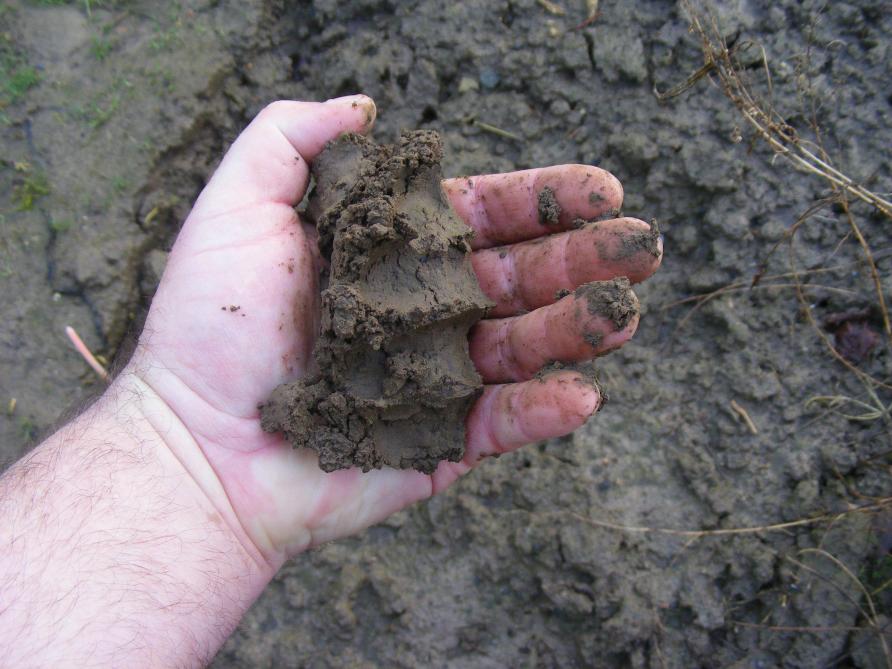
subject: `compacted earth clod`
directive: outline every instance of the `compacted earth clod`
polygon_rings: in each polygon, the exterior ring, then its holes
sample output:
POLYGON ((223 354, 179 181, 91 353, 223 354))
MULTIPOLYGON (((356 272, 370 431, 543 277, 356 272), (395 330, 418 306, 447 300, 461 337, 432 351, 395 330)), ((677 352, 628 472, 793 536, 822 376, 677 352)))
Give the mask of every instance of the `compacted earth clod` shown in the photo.
POLYGON ((387 466, 433 472, 441 460, 459 461, 464 453, 466 413, 482 392, 482 381, 468 354, 468 332, 492 304, 478 286, 470 261, 470 228, 454 214, 440 187, 442 147, 438 134, 432 131, 405 131, 395 145, 379 145, 357 134, 347 134, 330 143, 313 163, 315 186, 307 211, 317 224, 321 252, 330 262, 328 285, 322 293, 321 330, 313 352, 320 371, 313 376, 279 386, 261 407, 262 425, 267 432, 281 431, 295 447, 309 447, 318 453, 320 467, 327 472, 358 465, 364 471, 387 466))

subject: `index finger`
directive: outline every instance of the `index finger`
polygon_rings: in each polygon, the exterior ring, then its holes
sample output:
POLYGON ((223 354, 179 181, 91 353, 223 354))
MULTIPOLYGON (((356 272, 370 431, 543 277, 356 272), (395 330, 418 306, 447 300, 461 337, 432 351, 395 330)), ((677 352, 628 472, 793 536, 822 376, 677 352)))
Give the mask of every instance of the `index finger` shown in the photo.
POLYGON ((543 235, 576 227, 578 219, 589 220, 619 210, 623 200, 623 190, 619 181, 607 171, 593 166, 570 164, 505 173, 443 180, 443 190, 456 212, 476 232, 471 244, 475 250, 533 239, 543 235))

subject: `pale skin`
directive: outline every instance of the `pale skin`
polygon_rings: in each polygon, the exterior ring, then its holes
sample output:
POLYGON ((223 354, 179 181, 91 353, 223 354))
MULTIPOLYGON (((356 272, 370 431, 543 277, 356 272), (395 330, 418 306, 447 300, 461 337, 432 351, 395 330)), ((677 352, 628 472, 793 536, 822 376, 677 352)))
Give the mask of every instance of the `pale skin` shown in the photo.
POLYGON ((261 432, 257 405, 280 383, 300 377, 308 368, 319 317, 318 255, 312 230, 293 210, 308 186, 309 164, 328 141, 347 131, 368 132, 375 118, 374 102, 363 95, 320 103, 278 102, 264 109, 231 147, 184 224, 173 250, 133 358, 97 403, 9 469, 0 480, 0 636, 4 666, 200 666, 209 661, 283 563, 313 546, 358 532, 406 506, 437 494, 488 457, 575 430, 601 406, 600 393, 573 371, 533 378, 547 360, 585 360, 625 344, 637 326, 637 318, 618 332, 610 321, 577 308, 573 294, 558 300, 555 292, 622 275, 639 282, 657 270, 661 257, 645 251, 618 259, 611 245, 648 227, 634 218, 606 221, 594 229, 571 230, 573 219, 597 217, 621 205, 622 187, 611 175, 594 167, 571 165, 444 181, 444 193, 474 232, 472 263, 484 290, 497 304, 469 336, 470 353, 487 387, 466 420, 466 455, 460 463, 443 462, 433 475, 394 470, 321 472, 312 452, 292 449, 279 435, 261 432), (564 211, 557 226, 544 226, 538 221, 536 194, 548 184, 564 211))

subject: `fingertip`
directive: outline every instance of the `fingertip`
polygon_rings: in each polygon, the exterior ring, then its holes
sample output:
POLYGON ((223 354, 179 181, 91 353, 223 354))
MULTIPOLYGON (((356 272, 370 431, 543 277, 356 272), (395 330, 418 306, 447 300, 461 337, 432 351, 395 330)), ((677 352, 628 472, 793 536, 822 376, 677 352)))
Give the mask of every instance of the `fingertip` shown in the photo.
POLYGON ((581 164, 566 164, 538 170, 534 188, 537 194, 547 187, 552 190, 561 209, 561 229, 572 229, 579 220, 588 221, 619 210, 622 206, 624 195, 622 184, 614 175, 599 167, 581 164))
POLYGON ((377 115, 377 110, 376 105, 372 98, 364 94, 356 94, 330 99, 324 102, 325 105, 333 106, 348 107, 356 111, 360 116, 360 120, 361 126, 357 131, 363 134, 369 132, 374 125, 377 115))
POLYGON ((664 256, 664 248, 665 234, 659 234, 656 242, 657 258, 655 265, 655 269, 659 268, 660 265, 664 256))
POLYGON ((625 345, 635 334, 640 321, 640 314, 636 313, 625 327, 605 334, 597 350, 597 355, 602 356, 614 351, 625 345))
POLYGON ((570 433, 585 423, 603 404, 602 394, 595 380, 575 371, 557 370, 543 375, 536 379, 514 387, 520 391, 513 399, 511 408, 505 411, 505 415, 512 415, 518 420, 522 439, 515 438, 514 445, 563 436, 570 433))
MULTIPOLYGON (((467 418, 468 441, 464 461, 465 466, 473 467, 483 458, 512 451, 533 442, 567 435, 583 425, 605 402, 596 379, 575 371, 553 371, 530 381, 485 387, 484 394, 473 407, 467 418)), ((449 480, 462 473, 449 469, 449 480)))
POLYGON ((598 383, 594 378, 577 371, 555 371, 542 377, 540 382, 549 385, 549 392, 553 395, 552 403, 555 408, 561 411, 562 426, 566 431, 552 436, 559 436, 571 432, 585 423, 589 417, 598 411, 604 403, 602 392, 598 383))
POLYGON ((663 250, 661 235, 656 221, 648 222, 637 218, 623 217, 606 221, 590 223, 583 228, 594 240, 598 250, 598 263, 603 268, 609 268, 614 276, 626 276, 633 283, 640 283, 653 275, 660 266, 663 250))

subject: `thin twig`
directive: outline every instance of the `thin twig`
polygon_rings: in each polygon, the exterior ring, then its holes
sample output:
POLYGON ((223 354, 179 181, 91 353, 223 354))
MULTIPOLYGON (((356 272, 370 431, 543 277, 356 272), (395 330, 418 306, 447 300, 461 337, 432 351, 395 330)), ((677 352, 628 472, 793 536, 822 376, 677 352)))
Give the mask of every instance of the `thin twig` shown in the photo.
MULTIPOLYGON (((710 30, 706 29, 690 0, 682 0, 691 20, 691 28, 701 39, 705 61, 716 74, 723 91, 758 135, 762 137, 777 154, 787 159, 795 166, 807 172, 821 177, 855 197, 869 203, 892 220, 892 203, 859 184, 832 165, 828 158, 818 156, 807 147, 807 143, 772 107, 763 105, 752 92, 739 73, 741 67, 735 56, 735 52, 744 48, 729 49, 714 19, 710 30)), ((745 46, 752 46, 752 42, 744 41, 745 46)))
POLYGON ((750 527, 729 528, 710 530, 689 530, 626 525, 593 519, 571 511, 570 516, 586 524, 596 527, 630 533, 649 533, 698 538, 702 537, 744 535, 778 531, 832 521, 850 514, 872 512, 889 507, 892 503, 892 498, 886 498, 876 503, 855 507, 844 512, 823 514, 817 516, 775 524, 750 527))
POLYGON ((840 203, 852 231, 862 249, 868 264, 872 276, 885 331, 890 345, 892 345, 892 325, 886 303, 882 283, 873 255, 869 246, 854 218, 850 209, 848 199, 843 191, 840 194, 840 203))
POLYGON ((863 628, 854 626, 787 626, 771 625, 741 621, 732 619, 727 621, 729 624, 775 632, 799 632, 810 633, 833 632, 858 632, 863 631, 863 628))
POLYGON ((564 16, 566 12, 563 7, 549 0, 537 0, 537 3, 550 14, 558 16, 564 16))
POLYGON ((892 389, 892 385, 882 381, 863 371, 844 357, 836 348, 830 340, 826 333, 822 330, 814 316, 812 308, 805 297, 801 282, 798 277, 798 270, 795 262, 794 243, 794 236, 789 239, 789 258, 790 266, 796 278, 796 295, 807 320, 832 356, 864 382, 886 389, 892 389))
POLYGON ((97 374, 102 380, 108 382, 109 378, 108 372, 98 361, 76 332, 72 326, 65 326, 65 332, 75 349, 84 359, 87 363, 97 374))
POLYGON ((757 435, 759 431, 746 410, 738 403, 733 398, 730 402, 731 409, 740 416, 748 428, 753 435, 757 435))
POLYGON ((516 134, 493 125, 479 120, 473 117, 470 117, 465 120, 469 125, 473 125, 480 128, 483 131, 505 138, 514 140, 520 142, 524 142, 523 138, 516 134))
POLYGON ((892 653, 880 628, 878 616, 874 600, 867 588, 857 576, 850 570, 846 564, 836 557, 822 549, 807 548, 800 551, 800 554, 813 554, 820 555, 834 563, 843 573, 851 579, 863 594, 870 610, 870 615, 865 615, 865 617, 877 633, 888 665, 892 668, 892 653))

